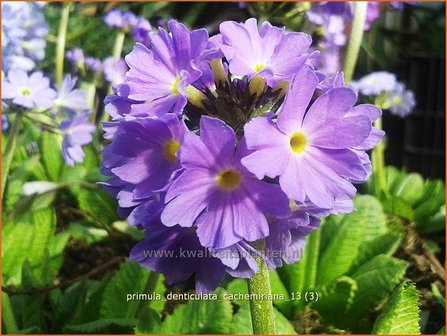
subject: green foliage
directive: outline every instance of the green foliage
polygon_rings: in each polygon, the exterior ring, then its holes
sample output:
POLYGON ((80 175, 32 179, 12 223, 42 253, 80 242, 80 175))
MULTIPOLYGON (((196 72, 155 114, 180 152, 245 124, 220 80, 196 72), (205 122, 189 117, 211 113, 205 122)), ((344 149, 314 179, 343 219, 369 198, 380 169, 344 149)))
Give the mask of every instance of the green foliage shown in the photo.
MULTIPOLYGON (((426 233, 437 232, 443 230, 445 226, 445 187, 443 182, 439 180, 424 180, 421 175, 414 173, 409 174, 394 167, 386 167, 386 181, 387 188, 384 193, 379 196, 384 206, 386 213, 404 218, 406 220, 416 222, 416 230, 420 233, 426 233)), ((367 188, 370 193, 374 193, 374 182, 372 177, 367 184, 367 188)))
MULTIPOLYGON (((250 307, 248 302, 244 302, 239 308, 236 314, 235 314, 231 323, 231 334, 253 334, 253 330, 250 312, 250 307)), ((297 334, 293 327, 285 316, 283 315, 275 308, 274 311, 276 330, 276 334, 297 334)))
POLYGON ((222 299, 224 292, 225 291, 219 288, 216 292, 218 296, 222 301, 208 300, 198 301, 192 300, 176 308, 173 314, 167 317, 161 326, 160 333, 169 334, 206 334, 229 333, 232 319, 232 307, 230 301, 222 299))
POLYGON ((375 322, 373 330, 373 334, 420 334, 419 319, 419 297, 414 284, 409 281, 404 281, 394 292, 383 308, 382 312, 375 322))

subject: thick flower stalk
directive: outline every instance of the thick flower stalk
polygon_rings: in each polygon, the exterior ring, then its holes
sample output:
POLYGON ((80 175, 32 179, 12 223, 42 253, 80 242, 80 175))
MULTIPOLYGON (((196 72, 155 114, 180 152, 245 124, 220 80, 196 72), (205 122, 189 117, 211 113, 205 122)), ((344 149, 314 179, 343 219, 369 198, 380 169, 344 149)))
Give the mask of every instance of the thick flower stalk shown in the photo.
POLYGON ((145 239, 132 250, 131 259, 154 271, 164 273, 169 284, 177 283, 194 277, 196 292, 214 291, 225 275, 249 279, 254 329, 256 333, 275 333, 271 301, 258 303, 255 296, 269 292, 268 269, 299 260, 308 234, 318 228, 320 218, 333 213, 344 213, 353 211, 352 199, 357 191, 353 184, 365 182, 371 173, 371 163, 366 151, 374 147, 383 136, 383 132, 373 127, 373 122, 380 117, 381 111, 371 104, 356 105, 357 96, 353 90, 344 86, 342 73, 330 79, 315 70, 309 63, 311 37, 302 33, 287 32, 266 22, 259 26, 255 19, 249 19, 245 23, 223 22, 219 34, 210 38, 204 29, 190 31, 183 25, 175 21, 168 22, 169 31, 160 28, 158 33, 151 35, 150 47, 138 43, 125 59, 129 68, 124 81, 115 87, 115 93, 106 98, 106 110, 113 120, 104 124, 105 136, 111 143, 104 150, 103 174, 110 178, 103 187, 118 199, 120 215, 128 218, 129 224, 145 231, 145 239))

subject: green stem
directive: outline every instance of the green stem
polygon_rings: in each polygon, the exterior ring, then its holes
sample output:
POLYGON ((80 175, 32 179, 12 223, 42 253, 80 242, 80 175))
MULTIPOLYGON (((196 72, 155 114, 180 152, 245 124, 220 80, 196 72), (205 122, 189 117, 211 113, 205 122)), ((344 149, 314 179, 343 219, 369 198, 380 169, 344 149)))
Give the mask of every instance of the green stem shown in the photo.
MULTIPOLYGON (((248 280, 248 287, 250 295, 250 306, 253 329, 254 334, 272 335, 276 333, 273 307, 272 302, 269 297, 271 294, 271 290, 269 274, 269 270, 264 260, 258 256, 254 256, 259 268, 258 272, 252 278, 248 280)), ((257 242, 254 247, 263 252, 265 248, 265 243, 263 242, 257 242)))
MULTIPOLYGON (((143 293, 152 294, 155 290, 159 277, 159 273, 154 272, 150 272, 146 285, 143 291, 143 293)), ((137 311, 137 316, 141 316, 144 312, 146 308, 148 305, 143 299, 139 304, 137 311)))
POLYGON ((116 36, 113 50, 113 57, 115 61, 118 61, 121 57, 123 47, 125 38, 125 32, 121 30, 119 31, 118 31, 116 36))
POLYGON ((70 3, 65 3, 62 12, 59 28, 57 40, 56 53, 56 81, 59 86, 61 85, 63 80, 64 60, 66 37, 69 19, 70 3))
POLYGON ((8 294, 4 292, 2 292, 2 319, 3 321, 6 334, 17 334, 19 333, 17 324, 12 307, 8 294))
POLYGON ((5 188, 9 172, 10 166, 12 160, 16 145, 18 136, 20 131, 23 119, 23 113, 17 111, 16 116, 9 135, 8 138, 4 154, 2 160, 2 179, 1 194, 3 198, 5 188))
POLYGON ((367 11, 367 7, 368 3, 364 1, 356 1, 354 4, 354 17, 350 36, 344 63, 343 71, 346 84, 348 84, 352 79, 356 64, 364 32, 364 29, 367 11))
MULTIPOLYGON (((384 149, 385 151, 384 144, 384 140, 381 140, 374 148, 372 152, 372 163, 374 178, 376 194, 380 194, 379 193, 386 190, 386 181, 385 168, 384 149)), ((382 129, 382 119, 380 118, 374 122, 374 126, 379 129, 382 129)))
MULTIPOLYGON (((113 60, 118 61, 121 57, 122 52, 124 44, 126 34, 124 31, 120 30, 121 31, 118 31, 115 37, 115 39, 113 51, 113 60)), ((104 112, 103 116, 102 121, 108 121, 108 114, 104 112)), ((112 94, 113 92, 112 88, 112 84, 110 84, 108 88, 108 94, 112 94)))

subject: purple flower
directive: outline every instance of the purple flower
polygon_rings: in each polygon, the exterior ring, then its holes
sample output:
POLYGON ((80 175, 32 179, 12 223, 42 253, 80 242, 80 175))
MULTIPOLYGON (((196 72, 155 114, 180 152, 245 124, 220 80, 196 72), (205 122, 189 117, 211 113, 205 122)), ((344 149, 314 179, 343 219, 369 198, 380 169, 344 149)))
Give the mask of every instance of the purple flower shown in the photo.
POLYGON ((255 118, 244 127, 248 148, 255 151, 242 159, 242 163, 260 179, 266 176, 273 178, 279 176, 279 183, 282 189, 289 197, 302 204, 308 200, 320 208, 331 209, 337 200, 351 200, 357 191, 349 181, 365 181, 370 173, 353 149, 361 144, 370 136, 372 129, 370 117, 362 114, 362 110, 373 108, 369 105, 360 105, 353 108, 357 98, 354 92, 348 88, 336 88, 329 90, 309 106, 313 95, 319 81, 316 75, 308 68, 304 68, 295 76, 275 123, 270 117, 255 118), (354 116, 347 116, 354 108, 359 114, 354 116))
POLYGON ((107 57, 103 63, 104 73, 106 80, 110 82, 113 86, 117 86, 125 81, 125 75, 128 70, 127 65, 123 59, 116 60, 112 57, 107 57))
POLYGON ((406 90, 405 85, 402 83, 398 82, 394 89, 388 94, 387 99, 387 105, 390 105, 389 109, 392 114, 399 116, 403 118, 409 115, 415 106, 416 102, 414 94, 411 90, 406 90))
POLYGON ((80 89, 74 89, 78 78, 72 78, 70 74, 65 76, 61 86, 57 89, 57 95, 54 101, 53 109, 57 112, 67 110, 72 113, 77 111, 84 110, 88 109, 87 98, 86 92, 80 89))
POLYGON ((132 28, 132 35, 136 42, 139 42, 147 46, 149 46, 151 40, 150 39, 150 34, 152 27, 150 23, 146 19, 142 18, 138 18, 135 24, 132 28))
POLYGON ((8 72, 14 69, 19 69, 29 71, 35 67, 35 61, 39 61, 43 59, 45 55, 46 37, 48 33, 48 27, 45 21, 41 8, 37 4, 29 2, 13 1, 8 2, 2 2, 1 6, 2 16, 2 67, 3 71, 8 72))
POLYGON ((396 86, 397 82, 396 77, 394 74, 384 71, 379 71, 377 72, 373 72, 361 78, 360 80, 351 82, 351 87, 355 90, 366 96, 371 95, 379 95, 380 93, 392 91, 396 86))
POLYGON ((289 218, 271 218, 269 221, 270 229, 270 233, 266 240, 266 255, 269 260, 271 268, 283 266, 282 259, 288 264, 294 263, 301 259, 304 248, 306 244, 306 237, 316 229, 319 227, 320 221, 314 217, 310 216, 305 211, 300 209, 295 211, 289 218))
POLYGON ((102 62, 98 59, 93 57, 86 57, 84 61, 84 62, 86 69, 88 69, 96 73, 100 72, 103 70, 103 66, 102 62))
POLYGON ((82 163, 84 159, 84 153, 81 146, 89 144, 92 140, 92 134, 96 129, 96 127, 88 121, 89 113, 87 112, 83 112, 76 115, 71 119, 67 119, 62 122, 59 127, 60 131, 63 133, 62 154, 64 160, 68 166, 73 166, 77 163, 82 163))
POLYGON ((103 19, 105 24, 110 27, 113 28, 117 28, 122 29, 125 25, 125 24, 122 11, 118 9, 112 9, 111 11, 107 12, 103 19))
POLYGON ((178 113, 183 109, 186 104, 188 95, 186 88, 202 74, 196 67, 201 60, 200 56, 208 44, 208 32, 202 28, 191 32, 183 25, 171 19, 168 24, 171 34, 162 29, 151 37, 151 50, 138 42, 132 51, 125 59, 130 69, 127 73, 127 81, 125 85, 128 87, 128 98, 145 102, 143 108, 153 110, 155 114, 171 112, 178 113))
POLYGON ((168 226, 178 225, 185 227, 197 226, 197 231, 201 244, 206 247, 219 248, 226 248, 242 240, 253 241, 264 238, 269 235, 269 227, 264 212, 283 218, 289 214, 288 200, 277 185, 260 181, 240 164, 240 160, 247 152, 242 142, 235 150, 235 132, 221 120, 203 116, 200 122, 200 137, 190 133, 186 134, 180 153, 180 160, 184 171, 172 184, 169 188, 166 197, 167 205, 161 215, 162 223, 168 226))
POLYGON ((2 132, 5 133, 9 128, 9 122, 7 116, 4 114, 2 114, 1 118, 1 122, 2 132))
MULTIPOLYGON (((348 22, 352 21, 354 13, 354 2, 337 2, 321 1, 323 2, 314 3, 312 9, 307 12, 308 17, 310 21, 316 24, 320 25, 324 25, 324 22, 328 20, 330 17, 337 16, 348 22)), ((368 2, 367 12, 367 16, 365 24, 365 30, 369 30, 373 22, 379 17, 380 11, 380 2, 368 2)))
POLYGON ((24 70, 11 70, 8 75, 6 80, 2 81, 2 99, 12 99, 12 103, 30 109, 35 107, 45 109, 50 108, 53 104, 53 100, 56 96, 56 92, 50 88, 50 80, 44 76, 42 72, 34 72, 29 76, 24 70))
POLYGON ((207 293, 216 289, 223 279, 226 273, 243 278, 252 277, 257 271, 258 267, 252 255, 257 252, 247 244, 234 245, 226 249, 212 251, 203 247, 200 243, 195 230, 178 226, 172 227, 166 227, 158 221, 146 226, 145 239, 134 247, 130 254, 130 260, 137 261, 144 267, 164 274, 169 285, 184 281, 194 275, 195 279, 195 290, 199 293, 207 293))
POLYGON ((229 70, 234 75, 247 76, 252 77, 256 75, 265 78, 270 86, 274 86, 281 81, 288 81, 304 64, 308 56, 308 50, 312 40, 309 35, 302 33, 286 33, 284 29, 272 26, 269 22, 264 22, 258 30, 257 20, 252 18, 243 23, 237 23, 233 21, 229 21, 223 22, 220 26, 220 38, 213 38, 213 42, 219 46, 229 62, 229 70))
POLYGON ((195 274, 195 288, 198 293, 207 293, 213 291, 223 279, 227 268, 219 258, 213 257, 211 253, 201 245, 194 230, 187 228, 178 227, 169 228, 161 224, 149 226, 146 230, 145 235, 145 239, 134 247, 130 254, 130 260, 137 261, 143 266, 154 271, 162 273, 165 275, 168 285, 184 281, 195 274))
POLYGON ((84 64, 85 58, 83 50, 79 48, 77 48, 75 49, 66 51, 66 58, 73 64, 79 67, 80 66, 84 64))
POLYGON ((176 170, 180 168, 176 152, 181 148, 186 127, 175 115, 167 115, 159 119, 144 118, 132 120, 121 120, 114 134, 112 144, 108 146, 106 150, 107 156, 103 163, 103 167, 110 172, 106 174, 118 177, 121 183, 124 183, 134 199, 138 200, 153 196, 166 188, 176 170))

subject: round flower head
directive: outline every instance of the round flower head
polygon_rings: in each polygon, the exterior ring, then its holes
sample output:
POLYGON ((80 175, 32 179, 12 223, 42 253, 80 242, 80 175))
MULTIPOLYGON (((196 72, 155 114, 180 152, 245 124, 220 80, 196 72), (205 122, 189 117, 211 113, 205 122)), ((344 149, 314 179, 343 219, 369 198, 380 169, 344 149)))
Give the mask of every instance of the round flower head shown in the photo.
POLYGON ((8 74, 7 79, 2 82, 2 99, 9 100, 7 99, 12 99, 12 103, 29 109, 34 108, 40 108, 45 109, 50 108, 53 104, 53 100, 56 96, 56 92, 50 88, 50 80, 44 76, 42 72, 37 72, 33 73, 29 76, 24 70, 11 70, 8 74))
POLYGON ((278 82, 288 80, 303 66, 308 56, 308 50, 312 41, 309 35, 302 33, 286 33, 284 29, 272 26, 269 22, 264 22, 258 30, 257 20, 252 18, 243 23, 238 23, 231 21, 226 21, 220 25, 220 36, 213 39, 214 43, 219 46, 229 62, 229 70, 233 75, 246 76, 259 76, 265 78, 270 86, 275 86, 278 82))
POLYGON ((194 223, 198 227, 197 231, 201 244, 206 247, 219 248, 228 247, 242 240, 253 241, 266 237, 269 233, 268 224, 264 212, 280 217, 288 216, 290 210, 287 198, 277 185, 260 181, 240 164, 240 158, 247 154, 242 142, 235 151, 235 132, 223 122, 214 118, 202 117, 200 124, 200 137, 190 133, 186 134, 184 142, 180 151, 180 160, 184 171, 172 184, 167 191, 166 200, 167 204, 161 216, 162 222, 169 227, 178 224, 184 227, 191 227, 194 223))
POLYGON ((259 178, 266 176, 273 178, 279 176, 280 186, 289 197, 301 204, 308 200, 319 207, 328 209, 332 208, 337 200, 351 200, 357 191, 348 180, 363 181, 371 174, 363 164, 360 158, 353 149, 366 141, 372 132, 371 118, 361 113, 361 109, 370 109, 372 105, 360 105, 356 107, 358 114, 354 116, 349 116, 357 97, 350 88, 334 88, 319 97, 309 106, 318 82, 317 76, 308 68, 303 68, 294 78, 275 123, 270 117, 255 118, 245 126, 245 133, 248 149, 255 151, 242 159, 242 163, 259 178))
POLYGON ((203 29, 195 30, 191 32, 182 24, 172 20, 167 23, 171 34, 160 28, 158 34, 151 35, 151 50, 138 42, 132 51, 125 59, 130 69, 127 73, 125 85, 128 89, 128 98, 139 101, 144 101, 144 109, 151 110, 154 115, 168 112, 179 113, 185 107, 189 93, 187 87, 202 74, 196 67, 196 63, 200 62, 202 53, 208 45, 208 32, 203 29))
POLYGON ((71 119, 67 119, 62 122, 59 127, 63 134, 64 135, 62 145, 62 155, 65 161, 68 166, 73 166, 77 163, 82 163, 84 159, 84 153, 81 146, 89 144, 92 140, 92 134, 96 129, 96 127, 88 121, 89 112, 83 112, 76 115, 71 119))

